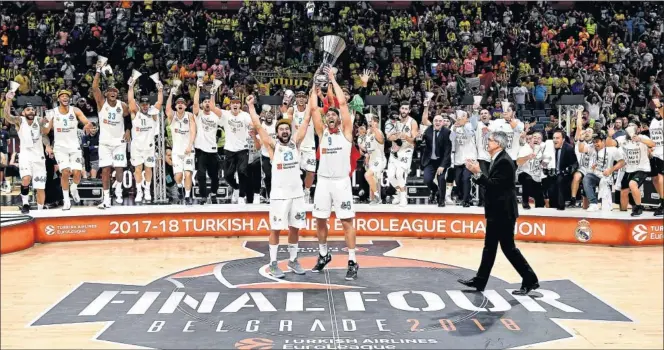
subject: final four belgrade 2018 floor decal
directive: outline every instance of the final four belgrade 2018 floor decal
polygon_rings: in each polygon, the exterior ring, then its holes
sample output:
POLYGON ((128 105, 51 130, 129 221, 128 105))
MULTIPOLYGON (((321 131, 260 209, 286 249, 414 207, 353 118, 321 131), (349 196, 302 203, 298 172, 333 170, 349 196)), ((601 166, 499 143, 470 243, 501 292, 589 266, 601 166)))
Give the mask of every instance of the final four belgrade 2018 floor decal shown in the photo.
MULTIPOLYGON (((526 298, 510 295, 518 286, 493 277, 483 293, 467 290, 455 281, 459 278, 473 277, 474 271, 440 263, 385 256, 400 245, 397 241, 387 240, 358 245, 359 279, 351 282, 344 280, 347 261, 342 242, 329 242, 333 258, 324 273, 300 276, 288 273, 283 281, 273 278, 267 273, 267 242, 246 242, 244 246, 264 256, 221 262, 178 272, 143 286, 96 283, 82 283, 29 326, 36 326, 93 322, 108 322, 97 336, 97 340, 155 348, 318 349, 373 349, 510 348, 570 338, 572 334, 556 323, 554 319, 573 319, 632 322, 629 318, 570 280, 541 281, 541 288, 526 298)), ((314 265, 318 247, 316 242, 301 242, 299 260, 308 269, 314 265)), ((287 249, 280 246, 281 267, 286 270, 287 249)))

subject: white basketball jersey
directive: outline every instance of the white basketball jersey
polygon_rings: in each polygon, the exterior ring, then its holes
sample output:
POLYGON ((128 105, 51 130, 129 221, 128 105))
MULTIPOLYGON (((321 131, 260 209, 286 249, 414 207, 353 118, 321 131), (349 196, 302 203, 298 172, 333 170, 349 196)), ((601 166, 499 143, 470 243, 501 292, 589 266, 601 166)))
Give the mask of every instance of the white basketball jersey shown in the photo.
POLYGON ((664 160, 664 119, 652 119, 649 129, 651 139, 655 144, 652 155, 657 158, 664 160))
POLYGON ((99 118, 99 130, 100 136, 99 143, 103 145, 116 146, 122 144, 125 131, 124 126, 124 120, 122 103, 120 101, 116 101, 116 107, 111 107, 106 100, 98 114, 99 118))
POLYGON ((178 116, 176 111, 175 114, 170 125, 173 145, 172 152, 177 155, 184 155, 186 149, 189 144, 191 127, 191 119, 193 116, 190 112, 185 112, 183 116, 178 116))
POLYGON ((80 149, 80 144, 77 132, 78 126, 78 121, 75 115, 73 107, 69 106, 68 111, 64 114, 60 113, 60 111, 57 107, 52 110, 49 116, 49 121, 53 119, 54 143, 54 147, 59 149, 72 150, 80 149))
MULTIPOLYGON (((313 123, 310 122, 307 129, 305 136, 300 145, 300 149, 305 150, 313 150, 315 147, 314 133, 315 134, 313 123)), ((301 112, 297 110, 297 106, 296 105, 293 114, 294 123, 295 125, 294 132, 297 132, 297 130, 304 120, 305 112, 301 112)))
POLYGON ((42 159, 44 155, 44 147, 42 143, 42 138, 41 129, 37 118, 34 119, 31 125, 27 123, 27 118, 21 116, 21 123, 18 134, 21 146, 20 153, 21 158, 26 159, 35 160, 42 159))
MULTIPOLYGON (((399 132, 410 135, 411 133, 411 128, 413 120, 411 117, 407 117, 405 121, 398 120, 396 124, 396 132, 399 132)), ((400 151, 401 151, 414 148, 414 145, 404 140, 401 146, 400 147, 400 151)))
POLYGON ((205 114, 201 109, 196 117, 196 125, 197 131, 195 141, 195 148, 208 153, 217 153, 217 131, 220 119, 215 113, 211 112, 209 114, 205 114))
POLYGON ((132 121, 132 147, 141 150, 150 150, 154 148, 155 123, 156 123, 152 116, 138 111, 132 121))
MULTIPOLYGON (((273 120, 272 124, 271 125, 264 122, 263 121, 262 126, 264 129, 273 140, 276 140, 276 121, 273 120)), ((269 153, 267 148, 264 144, 261 147, 261 152, 262 156, 267 157, 269 157, 269 153)))
POLYGON ((223 110, 222 113, 222 124, 225 130, 225 145, 224 149, 229 151, 236 152, 244 150, 247 150, 247 140, 249 136, 248 132, 251 127, 252 121, 250 115, 244 111, 240 111, 236 117, 232 115, 231 111, 223 110))
POLYGON ((303 185, 301 178, 300 161, 300 153, 292 139, 286 146, 280 142, 276 142, 272 162, 272 169, 271 188, 270 199, 290 199, 304 196, 303 185))
POLYGON ((384 144, 380 144, 376 139, 375 135, 372 133, 368 133, 365 140, 365 148, 369 156, 370 161, 375 161, 385 159, 384 144))
POLYGON ((317 175, 328 178, 342 178, 350 176, 350 157, 352 144, 345 137, 341 131, 332 134, 326 126, 320 143, 320 162, 317 175))
POLYGON ((520 137, 523 129, 523 125, 519 120, 517 127, 512 128, 510 124, 505 121, 501 119, 495 121, 492 123, 493 129, 492 131, 502 131, 506 133, 508 140, 508 148, 504 150, 510 155, 513 160, 517 159, 520 146, 520 137))
POLYGON ((477 149, 477 159, 491 162, 491 157, 488 151, 488 137, 490 132, 488 130, 485 135, 482 129, 487 126, 483 122, 479 121, 477 125, 477 129, 475 131, 475 142, 477 149))

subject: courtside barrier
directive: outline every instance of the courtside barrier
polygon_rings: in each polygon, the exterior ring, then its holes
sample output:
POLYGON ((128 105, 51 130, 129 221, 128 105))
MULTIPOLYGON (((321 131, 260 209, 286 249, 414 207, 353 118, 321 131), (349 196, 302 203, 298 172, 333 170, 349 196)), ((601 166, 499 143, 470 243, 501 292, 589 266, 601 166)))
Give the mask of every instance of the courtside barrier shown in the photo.
POLYGON ((13 215, 7 216, 3 215, 0 224, 0 254, 6 254, 26 249, 32 247, 35 243, 35 220, 29 216, 17 215, 13 215))
MULTIPOLYGON (((232 205, 202 207, 166 206, 117 207, 102 212, 95 208, 81 208, 67 213, 52 211, 36 212, 32 231, 26 230, 23 235, 33 235, 32 241, 40 243, 94 240, 190 237, 268 236, 269 230, 268 205, 253 205, 243 207, 232 205)), ((570 210, 562 213, 548 209, 533 209, 522 214, 516 224, 515 231, 516 239, 520 241, 589 244, 620 246, 644 246, 663 245, 662 220, 655 217, 631 218, 627 212, 591 213, 570 210)), ((407 207, 408 212, 401 212, 406 208, 387 206, 373 206, 357 205, 355 224, 358 236, 483 239, 486 227, 482 208, 467 208, 407 207)), ((309 207, 302 215, 306 217, 307 227, 301 231, 303 236, 316 237, 316 220, 312 219, 309 207)), ((329 236, 343 236, 342 223, 333 216, 328 224, 329 236)), ((30 238, 14 235, 17 246, 21 241, 28 242, 30 238)), ((5 243, 3 233, 3 253, 5 243)))

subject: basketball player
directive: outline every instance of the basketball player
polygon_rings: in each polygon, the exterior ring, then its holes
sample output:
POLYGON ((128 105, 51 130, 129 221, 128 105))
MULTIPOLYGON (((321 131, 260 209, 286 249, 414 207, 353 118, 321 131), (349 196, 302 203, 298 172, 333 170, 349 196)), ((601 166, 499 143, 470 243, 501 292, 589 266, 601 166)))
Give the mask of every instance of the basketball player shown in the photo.
MULTIPOLYGON (((479 118, 475 132, 475 142, 477 149, 477 159, 483 174, 488 174, 491 160, 491 157, 488 152, 488 143, 489 129, 491 122, 491 115, 488 110, 482 109, 479 114, 479 118)), ((481 184, 479 187, 479 199, 478 206, 482 207, 484 206, 485 188, 481 184)))
MULTIPOLYGON (((590 157, 596 159, 592 171, 584 176, 583 181, 584 191, 589 202, 589 206, 587 211, 592 212, 600 210, 599 201, 595 188, 599 186, 602 180, 612 182, 612 174, 624 167, 625 162, 623 153, 619 148, 606 146, 606 134, 602 133, 593 135, 593 146, 588 146, 584 143, 579 144, 579 152, 589 154, 590 157)), ((612 203, 602 203, 602 205, 612 205, 612 203)))
MULTIPOLYGON (((314 127, 312 123, 310 123, 306 132, 305 137, 300 147, 300 167, 302 171, 305 171, 304 189, 305 203, 311 203, 310 190, 313 184, 316 170, 316 159, 314 133, 314 127)), ((300 128, 304 120, 304 116, 307 110, 307 94, 303 91, 298 91, 295 96, 296 104, 294 108, 289 108, 287 117, 292 119, 294 122, 294 127, 295 133, 300 128)))
POLYGON ((502 131, 506 133, 508 138, 508 148, 505 150, 515 162, 518 157, 518 153, 520 145, 520 139, 524 129, 524 124, 515 117, 514 107, 513 103, 508 103, 508 107, 503 112, 503 119, 498 119, 493 121, 489 129, 490 132, 498 131, 502 131))
POLYGON ((224 169, 224 178, 228 184, 233 188, 232 199, 232 203, 239 204, 246 204, 245 197, 248 191, 248 163, 249 153, 247 141, 249 138, 249 131, 252 127, 251 117, 248 113, 241 110, 241 99, 237 96, 232 96, 230 103, 230 111, 226 110, 222 110, 216 106, 212 106, 212 111, 216 114, 221 115, 221 122, 225 132, 225 141, 224 152, 225 156, 224 169), (239 182, 235 178, 236 172, 239 182))
POLYGON ((186 111, 186 102, 183 97, 179 97, 175 103, 175 112, 172 108, 172 100, 173 96, 176 92, 176 88, 172 88, 166 103, 166 114, 172 137, 172 155, 173 171, 178 190, 179 201, 184 200, 186 205, 190 205, 194 202, 191 197, 192 183, 192 174, 194 170, 194 162, 195 158, 194 149, 194 145, 197 129, 195 118, 191 113, 186 111))
POLYGON ((136 184, 136 193, 135 202, 139 203, 143 201, 148 202, 152 201, 151 190, 152 171, 155 165, 155 157, 156 157, 154 136, 157 122, 163 102, 163 86, 160 82, 157 86, 158 91, 157 96, 157 101, 152 107, 147 96, 140 97, 140 105, 137 105, 134 96, 134 88, 135 80, 129 79, 128 100, 132 123, 132 132, 130 159, 132 166, 134 166, 134 172, 136 184), (143 171, 145 171, 145 178, 143 178, 143 171))
POLYGON ((477 148, 475 142, 475 129, 469 119, 467 111, 456 110, 456 114, 457 118, 455 124, 451 129, 451 133, 450 137, 455 151, 453 157, 453 163, 455 171, 455 181, 457 188, 457 194, 462 200, 463 207, 471 207, 471 181, 472 173, 464 166, 467 160, 477 161, 477 148))
POLYGON ((98 62, 96 73, 92 85, 92 92, 97 106, 99 122, 99 166, 102 170, 103 202, 97 207, 103 209, 111 207, 111 196, 110 191, 111 183, 111 167, 115 168, 115 181, 113 185, 117 204, 122 204, 122 184, 124 169, 127 165, 126 153, 127 149, 127 144, 130 140, 130 130, 131 124, 128 120, 125 124, 125 117, 129 117, 130 111, 126 103, 118 100, 119 90, 113 86, 109 86, 103 95, 100 88, 101 66, 98 62))
MULTIPOLYGON (((254 96, 248 96, 247 102, 254 127, 258 132, 262 145, 267 149, 272 166, 272 179, 270 209, 269 214, 271 230, 269 241, 269 250, 270 262, 269 271, 271 275, 277 278, 284 278, 284 273, 278 266, 277 258, 280 230, 289 229, 288 242, 289 259, 287 264, 288 269, 299 275, 305 275, 305 271, 297 260, 299 236, 299 229, 306 227, 306 217, 303 186, 300 174, 300 153, 299 148, 305 137, 310 119, 310 112, 305 110, 305 117, 295 135, 291 138, 291 119, 281 119, 276 124, 277 140, 275 140, 261 124, 254 106, 254 96)), ((317 108, 317 99, 313 91, 309 98, 315 101, 309 105, 317 108)))
MULTIPOLYGON (((266 191, 266 198, 270 199, 271 187, 272 170, 271 159, 269 153, 268 148, 261 140, 261 164, 263 172, 266 191)), ((268 134, 273 140, 276 140, 276 124, 274 120, 274 114, 270 111, 265 111, 269 106, 264 104, 263 108, 264 112, 264 121, 262 121, 261 126, 268 134)))
POLYGON ((71 206, 69 195, 71 189, 71 196, 77 204, 80 200, 77 188, 81 178, 81 172, 83 169, 83 157, 81 149, 81 145, 78 136, 78 123, 84 123, 84 130, 91 130, 93 125, 77 107, 70 106, 71 91, 61 89, 58 93, 58 107, 48 111, 47 116, 49 123, 47 127, 47 132, 54 129, 54 140, 53 153, 58 164, 59 169, 61 173, 61 185, 63 193, 63 210, 69 210, 71 206), (73 182, 70 187, 69 179, 73 173, 73 182))
POLYGON ((391 123, 389 129, 386 124, 386 132, 388 140, 392 141, 391 153, 387 169, 388 178, 391 184, 397 191, 392 203, 404 206, 408 204, 406 188, 406 180, 411 168, 412 159, 415 142, 418 132, 418 125, 416 121, 410 117, 410 106, 408 101, 402 101, 399 111, 399 118, 395 123, 391 123))
POLYGON ((11 107, 14 94, 11 92, 6 95, 6 101, 4 109, 4 113, 7 123, 14 124, 17 128, 21 148, 19 160, 19 172, 21 179, 21 194, 22 204, 21 211, 24 215, 29 213, 30 205, 28 199, 29 191, 31 183, 37 194, 36 202, 38 206, 38 210, 43 210, 45 199, 46 170, 44 152, 44 145, 48 155, 52 156, 47 126, 48 122, 45 118, 35 118, 36 114, 35 108, 29 102, 24 108, 20 117, 11 114, 11 107))
POLYGON ((200 200, 199 204, 204 205, 208 200, 206 171, 211 181, 211 187, 210 200, 213 204, 217 203, 217 193, 219 186, 219 162, 217 152, 217 130, 220 123, 220 115, 213 112, 211 107, 215 105, 214 98, 216 91, 202 97, 202 108, 199 102, 201 99, 200 90, 203 85, 203 80, 199 79, 197 83, 192 111, 196 119, 195 157, 197 170, 197 181, 199 190, 200 200))
POLYGON ((652 154, 651 163, 651 175, 654 186, 660 198, 660 206, 655 211, 654 216, 660 216, 664 215, 664 125, 663 117, 664 115, 664 107, 658 99, 655 100, 653 100, 656 109, 654 117, 649 128, 651 141, 652 140, 655 144, 652 154))
POLYGON ((528 135, 526 143, 520 148, 517 160, 517 177, 519 182, 522 186, 522 203, 523 209, 527 210, 531 209, 529 202, 530 198, 535 199, 535 208, 543 208, 545 204, 544 199, 541 181, 543 175, 542 166, 541 167, 544 150, 541 144, 543 135, 539 132, 535 132, 531 135, 528 135))
POLYGON ((357 278, 359 266, 355 257, 356 234, 352 221, 355 215, 350 175, 350 165, 351 147, 353 147, 353 123, 346 99, 340 86, 336 81, 333 70, 326 70, 338 100, 339 110, 333 107, 329 108, 326 117, 326 121, 324 125, 320 112, 317 108, 311 111, 316 133, 320 140, 320 162, 318 170, 317 185, 314 197, 314 208, 311 216, 316 217, 317 231, 320 251, 317 262, 311 272, 320 273, 332 258, 327 249, 327 240, 328 232, 327 223, 333 208, 336 216, 341 221, 344 231, 349 257, 346 280, 353 280, 357 278))
MULTIPOLYGON (((580 109, 577 113, 577 128, 575 136, 575 153, 576 153, 579 165, 577 170, 573 174, 569 207, 576 207, 576 200, 579 188, 585 176, 593 171, 595 159, 592 153, 580 151, 581 147, 586 148, 592 148, 593 144, 593 134, 594 132, 592 128, 584 129, 582 127, 582 119, 583 115, 580 109)), ((588 207, 588 199, 584 195, 582 207, 586 210, 588 207)))
POLYGON ((384 149, 384 135, 380 129, 380 121, 378 116, 371 114, 369 120, 369 126, 364 147, 366 152, 365 159, 366 168, 365 177, 369 185, 370 191, 370 204, 379 204, 382 202, 380 192, 380 184, 383 178, 383 174, 386 164, 384 149))

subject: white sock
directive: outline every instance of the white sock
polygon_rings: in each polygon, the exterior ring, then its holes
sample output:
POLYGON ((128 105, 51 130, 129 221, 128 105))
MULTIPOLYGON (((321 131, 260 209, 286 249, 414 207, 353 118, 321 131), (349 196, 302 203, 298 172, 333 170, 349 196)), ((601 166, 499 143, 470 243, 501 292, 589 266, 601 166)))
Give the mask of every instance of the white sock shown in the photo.
POLYGON ((72 183, 70 186, 70 191, 73 192, 77 192, 77 185, 76 183, 72 183))
POLYGON ((269 248, 270 262, 274 262, 277 261, 277 254, 279 246, 280 245, 269 245, 269 248))
POLYGON ((44 206, 43 204, 37 204, 38 211, 39 210, 43 210, 44 206))
POLYGON ((310 192, 310 188, 305 188, 304 191, 304 192, 307 196, 310 192))
POLYGON ((62 191, 63 195, 63 200, 65 203, 69 203, 70 201, 69 190, 64 190, 62 191))
POLYGON ((298 249, 298 243, 294 243, 296 244, 290 244, 288 245, 289 255, 290 261, 294 261, 297 257, 298 249))
POLYGON ((321 256, 326 256, 328 253, 328 248, 327 244, 319 244, 319 252, 321 256))
POLYGON ((108 190, 104 190, 103 198, 104 202, 106 202, 110 201, 110 189, 108 190))
POLYGON ((146 189, 150 189, 151 185, 151 182, 149 182, 145 181, 144 184, 144 188, 146 189))
POLYGON ((192 190, 187 190, 186 188, 185 193, 185 197, 188 198, 190 197, 191 191, 192 190))
POLYGON ((21 195, 22 203, 24 205, 29 205, 29 199, 28 195, 21 195))
POLYGON ((113 185, 114 190, 115 189, 122 185, 121 183, 116 180, 113 185))
POLYGON ((354 247, 353 249, 349 248, 348 247, 349 261, 357 262, 356 261, 356 250, 354 247))

